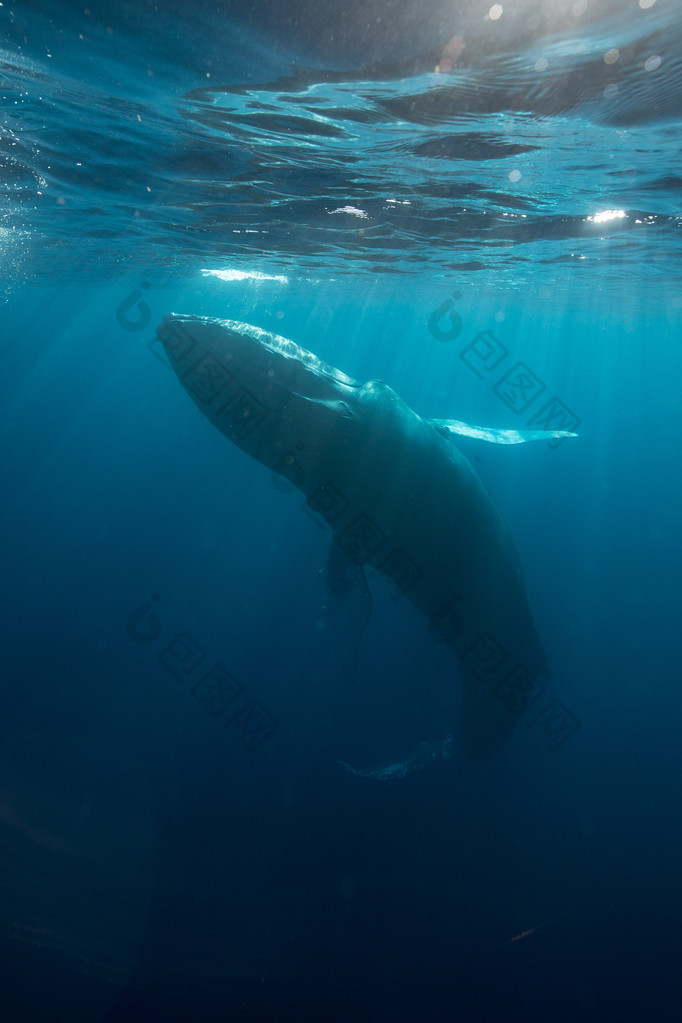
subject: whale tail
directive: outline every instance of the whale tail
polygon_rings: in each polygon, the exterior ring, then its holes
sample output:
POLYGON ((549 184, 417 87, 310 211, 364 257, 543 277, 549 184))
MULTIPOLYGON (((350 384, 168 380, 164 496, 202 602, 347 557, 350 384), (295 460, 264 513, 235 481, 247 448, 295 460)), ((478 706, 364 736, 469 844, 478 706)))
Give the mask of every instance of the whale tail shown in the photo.
POLYGON ((397 761, 385 762, 377 766, 356 767, 340 760, 339 765, 344 771, 355 776, 378 781, 392 781, 402 779, 410 775, 438 765, 450 760, 459 755, 460 750, 454 736, 449 734, 443 738, 420 743, 411 753, 397 761))

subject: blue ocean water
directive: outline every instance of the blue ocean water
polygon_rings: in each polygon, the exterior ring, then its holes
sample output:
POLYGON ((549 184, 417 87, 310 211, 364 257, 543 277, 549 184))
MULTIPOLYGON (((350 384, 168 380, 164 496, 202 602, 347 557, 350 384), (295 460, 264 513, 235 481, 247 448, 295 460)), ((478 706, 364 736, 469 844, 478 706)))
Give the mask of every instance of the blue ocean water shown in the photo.
POLYGON ((541 1020, 673 1018, 680 998, 679 633, 682 497, 675 441, 680 431, 680 141, 682 16, 675 0, 433 2, 261 3, 5 0, 0 6, 2 353, 3 708, 0 747, 3 1018, 91 1020, 541 1020), (441 755, 460 713, 456 663, 419 613, 370 572, 372 612, 366 627, 331 635, 325 569, 331 531, 291 484, 232 445, 189 401, 154 333, 167 312, 240 320, 287 337, 358 381, 384 380, 421 416, 510 430, 563 429, 579 435, 511 446, 455 440, 483 480, 513 535, 551 674, 544 689, 519 698, 517 728, 497 754, 481 761, 441 755), (223 707, 205 681, 220 678, 235 699, 223 707), (381 781, 382 767, 406 763, 415 768, 381 781), (355 660, 352 680, 338 662, 355 660))

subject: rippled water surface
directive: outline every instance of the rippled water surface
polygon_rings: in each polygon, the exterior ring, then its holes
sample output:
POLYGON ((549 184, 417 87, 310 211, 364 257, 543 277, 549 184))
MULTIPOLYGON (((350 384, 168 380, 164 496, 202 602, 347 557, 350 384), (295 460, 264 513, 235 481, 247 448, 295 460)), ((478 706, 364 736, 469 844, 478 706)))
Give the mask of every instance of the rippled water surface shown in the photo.
POLYGON ((2 87, 2 226, 7 264, 37 277, 75 270, 100 277, 143 266, 185 272, 203 265, 306 275, 494 273, 496 284, 556 286, 597 280, 615 290, 677 280, 680 272, 680 176, 679 113, 682 102, 682 20, 675 0, 592 4, 579 0, 561 5, 509 4, 505 10, 468 3, 458 10, 425 4, 389 31, 389 17, 371 32, 362 6, 315 24, 315 7, 294 3, 290 19, 278 5, 261 7, 262 19, 236 5, 225 14, 211 9, 118 4, 83 13, 78 4, 5 3, 0 10, 2 87))

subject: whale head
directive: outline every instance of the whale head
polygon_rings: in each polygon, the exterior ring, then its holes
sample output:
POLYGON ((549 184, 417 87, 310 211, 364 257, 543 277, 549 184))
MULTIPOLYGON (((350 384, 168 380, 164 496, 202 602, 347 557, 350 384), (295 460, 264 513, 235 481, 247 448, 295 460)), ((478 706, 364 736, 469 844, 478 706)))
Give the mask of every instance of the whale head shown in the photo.
POLYGON ((315 456, 356 414, 355 395, 363 386, 286 338, 242 322, 187 315, 169 314, 157 326, 157 335, 180 382, 207 418, 231 440, 253 457, 298 485, 301 464, 315 456))

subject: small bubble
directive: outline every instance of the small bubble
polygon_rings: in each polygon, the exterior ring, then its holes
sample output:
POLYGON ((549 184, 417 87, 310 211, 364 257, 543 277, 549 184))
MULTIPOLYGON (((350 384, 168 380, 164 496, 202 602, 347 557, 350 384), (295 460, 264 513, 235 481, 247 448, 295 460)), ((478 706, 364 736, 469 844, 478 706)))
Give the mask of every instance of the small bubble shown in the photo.
POLYGON ((619 50, 615 48, 610 48, 604 56, 604 62, 608 65, 614 64, 618 61, 619 57, 619 50))
POLYGON ((662 61, 660 56, 656 55, 650 55, 644 63, 644 67, 647 72, 657 70, 660 66, 662 61))
POLYGON ((495 4, 490 8, 489 15, 490 20, 497 20, 501 17, 503 13, 503 8, 501 4, 495 4))
POLYGON ((536 71, 541 72, 547 69, 548 65, 548 61, 544 58, 539 58, 536 62, 534 66, 536 71))
POLYGON ((520 170, 514 170, 509 173, 509 180, 514 183, 519 181, 522 176, 520 170))
POLYGON ((640 8, 644 10, 651 8, 655 4, 656 0, 639 0, 639 4, 640 8))

